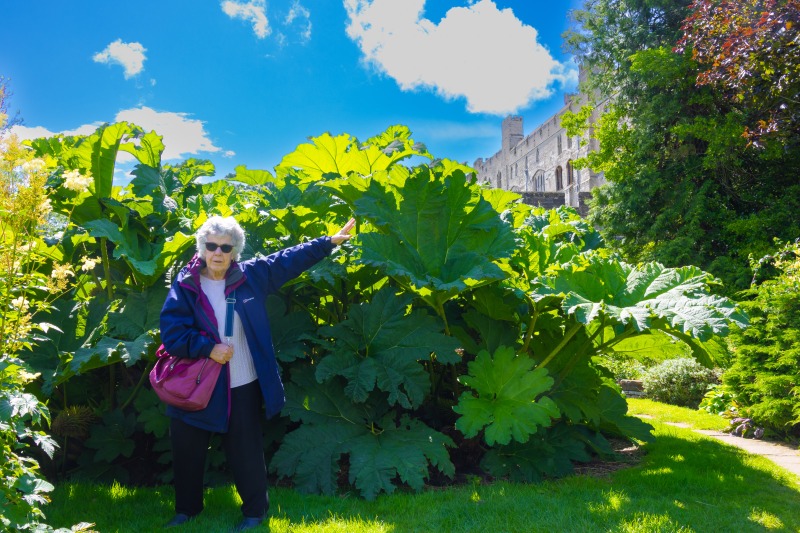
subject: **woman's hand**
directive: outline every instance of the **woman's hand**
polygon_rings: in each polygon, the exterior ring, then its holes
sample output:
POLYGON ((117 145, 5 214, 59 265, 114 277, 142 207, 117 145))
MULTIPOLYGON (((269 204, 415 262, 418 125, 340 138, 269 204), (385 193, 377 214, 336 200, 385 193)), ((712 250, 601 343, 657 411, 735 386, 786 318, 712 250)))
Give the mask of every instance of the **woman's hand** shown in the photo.
POLYGON ((221 364, 225 364, 229 362, 233 355, 233 347, 225 344, 216 344, 213 349, 209 357, 215 361, 221 364))
POLYGON ((351 233, 354 227, 356 222, 354 218, 352 218, 334 235, 330 236, 331 241, 334 245, 338 245, 348 240, 352 237, 351 233))

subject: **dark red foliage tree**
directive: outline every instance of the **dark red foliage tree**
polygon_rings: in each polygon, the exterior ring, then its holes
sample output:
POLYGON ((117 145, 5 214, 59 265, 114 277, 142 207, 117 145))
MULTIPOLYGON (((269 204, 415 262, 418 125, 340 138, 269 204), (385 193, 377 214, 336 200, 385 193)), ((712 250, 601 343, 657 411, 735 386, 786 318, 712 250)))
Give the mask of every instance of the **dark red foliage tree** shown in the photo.
POLYGON ((723 91, 729 99, 746 113, 749 124, 744 133, 757 147, 768 137, 787 142, 796 141, 800 130, 800 0, 695 0, 691 7, 692 13, 684 22, 684 35, 675 50, 679 52, 689 49, 702 69, 697 78, 698 85, 711 85, 723 91))

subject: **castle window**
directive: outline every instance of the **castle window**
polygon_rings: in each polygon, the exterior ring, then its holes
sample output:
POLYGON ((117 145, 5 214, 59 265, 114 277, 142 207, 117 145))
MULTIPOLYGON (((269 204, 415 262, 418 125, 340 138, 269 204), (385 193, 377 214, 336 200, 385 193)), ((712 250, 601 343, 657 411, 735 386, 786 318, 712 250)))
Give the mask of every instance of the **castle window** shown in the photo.
POLYGON ((500 171, 498 171, 497 176, 497 181, 496 186, 499 188, 503 187, 502 186, 502 176, 500 171))
POLYGON ((535 161, 538 163, 540 159, 540 152, 538 147, 537 146, 535 157, 535 161))
POLYGON ((573 168, 571 160, 569 161, 568 161, 566 166, 567 170, 567 185, 569 186, 573 184, 573 168))
POLYGON ((545 176, 543 170, 539 170, 535 173, 534 180, 534 191, 541 192, 545 190, 545 176))
POLYGON ((559 191, 563 189, 563 179, 562 175, 563 173, 562 168, 563 167, 559 166, 555 168, 556 186, 556 190, 559 191))
POLYGON ((569 136, 567 136, 567 148, 570 149, 572 148, 572 138, 569 136))
POLYGON ((560 133, 557 137, 557 151, 559 155, 562 153, 562 141, 560 133))

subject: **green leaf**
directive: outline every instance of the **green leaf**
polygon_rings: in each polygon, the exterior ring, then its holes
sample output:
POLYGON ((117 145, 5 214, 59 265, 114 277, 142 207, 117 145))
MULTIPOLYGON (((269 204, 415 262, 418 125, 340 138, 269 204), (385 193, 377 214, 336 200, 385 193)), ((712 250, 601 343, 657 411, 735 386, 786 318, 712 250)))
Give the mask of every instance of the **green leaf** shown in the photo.
POLYGON ((575 424, 588 423, 594 427, 600 423, 601 415, 598 398, 598 389, 602 383, 601 379, 596 370, 588 364, 588 358, 583 358, 577 362, 571 364, 569 368, 563 368, 564 362, 572 360, 568 350, 564 356, 553 361, 549 368, 558 384, 551 392, 550 396, 566 419, 575 424))
POLYGON ((140 128, 136 132, 132 125, 134 139, 139 142, 127 142, 119 145, 119 149, 127 152, 133 155, 142 164, 157 168, 160 166, 161 156, 165 148, 163 141, 163 137, 158 135, 154 130, 143 134, 140 128))
POLYGON ((339 135, 335 137, 327 133, 311 139, 311 144, 303 144, 297 147, 295 151, 285 156, 278 166, 300 169, 316 180, 329 175, 348 176, 351 172, 366 176, 378 171, 385 170, 399 161, 412 155, 428 155, 427 150, 423 151, 409 137, 410 133, 407 128, 400 126, 391 128, 381 135, 372 138, 364 144, 359 144, 357 140, 346 134, 339 135))
POLYGON ((128 457, 132 455, 135 445, 131 437, 134 433, 136 422, 136 415, 131 413, 126 416, 119 409, 103 414, 102 423, 92 426, 91 435, 85 442, 87 447, 97 450, 93 457, 96 462, 111 461, 120 456, 128 457))
POLYGON ((137 414, 137 423, 141 424, 145 432, 151 434, 160 439, 168 435, 170 423, 170 419, 166 414, 166 406, 150 388, 142 388, 138 393, 134 402, 137 414))
POLYGON ((124 299, 119 309, 110 313, 108 319, 108 332, 109 336, 131 341, 152 330, 158 330, 160 326, 160 315, 163 302, 166 298, 168 289, 164 286, 161 287, 151 287, 141 292, 129 292, 124 299))
POLYGON ((272 335, 272 341, 277 359, 282 362, 289 363, 297 359, 305 358, 309 350, 308 339, 314 337, 316 333, 316 327, 310 315, 305 311, 286 312, 286 306, 282 298, 272 294, 266 301, 272 335))
POLYGON ((709 294, 709 284, 714 280, 710 275, 694 267, 667 268, 657 263, 650 263, 639 266, 631 266, 613 259, 595 255, 566 265, 555 274, 542 279, 544 285, 533 292, 539 297, 552 294, 563 295, 562 309, 582 323, 588 324, 600 316, 611 318, 615 323, 632 326, 636 331, 644 331, 652 327, 654 318, 664 319, 676 331, 704 340, 714 335, 726 335, 731 324, 746 326, 746 318, 728 298, 709 294))
MULTIPOLYGON (((162 198, 169 195, 167 185, 165 181, 166 176, 171 176, 171 174, 163 174, 155 167, 140 164, 135 166, 132 172, 134 176, 130 183, 131 191, 138 197, 144 197, 149 196, 153 198, 162 198)), ((172 187, 174 190, 174 183, 172 187)))
MULTIPOLYGON (((681 357, 687 355, 687 348, 685 344, 673 336, 657 330, 651 331, 627 337, 613 344, 607 351, 621 358, 628 358, 643 361, 659 361, 666 359, 681 357)), ((692 340, 687 335, 686 340, 692 340)))
POLYGON ((264 170, 250 169, 243 165, 235 166, 235 174, 227 179, 248 185, 257 186, 273 182, 275 179, 270 172, 264 170))
POLYGON ((492 475, 499 478, 507 478, 516 482, 536 482, 544 478, 557 478, 571 474, 574 469, 574 462, 589 462, 592 458, 590 450, 604 450, 609 456, 614 453, 608 442, 600 433, 594 432, 585 427, 559 423, 546 432, 535 435, 526 443, 512 442, 508 445, 495 447, 487 451, 481 461, 481 466, 492 475))
POLYGON ((478 397, 471 392, 464 392, 453 410, 462 415, 456 422, 456 427, 468 437, 473 437, 485 427, 485 440, 489 445, 509 443, 511 439, 524 443, 541 427, 549 427, 553 418, 559 417, 558 409, 551 399, 545 396, 537 398, 552 387, 553 381, 545 368, 533 370, 534 361, 528 357, 515 355, 513 348, 501 347, 495 353, 493 358, 487 351, 481 351, 473 362, 469 363, 469 375, 460 377, 460 381, 474 390, 478 397))
MULTIPOLYGON (((94 369, 121 362, 128 366, 132 366, 155 348, 155 341, 153 332, 146 332, 132 341, 124 341, 110 337, 102 337, 96 345, 78 349, 69 365, 69 370, 74 374, 82 374, 94 369)), ((61 382, 68 376, 61 376, 61 382)))
POLYGON ((397 477, 416 491, 421 491, 428 474, 428 462, 449 477, 454 476, 454 467, 447 452, 447 447, 453 447, 454 443, 450 438, 432 429, 419 421, 404 415, 396 426, 392 419, 392 415, 388 415, 380 424, 381 430, 377 432, 366 432, 351 439, 345 444, 345 448, 350 454, 349 479, 367 500, 373 500, 381 491, 391 494, 395 488, 393 481, 397 477))
POLYGON ((344 393, 341 383, 338 379, 333 379, 323 383, 318 383, 314 376, 314 367, 306 366, 293 369, 290 382, 286 386, 286 403, 282 413, 295 421, 301 421, 306 423, 323 424, 337 420, 342 420, 352 424, 358 424, 365 420, 373 420, 382 417, 388 407, 385 403, 373 402, 369 401, 357 404, 352 402, 344 393))
POLYGON ((200 177, 211 177, 215 176, 215 168, 213 163, 208 160, 201 160, 190 158, 175 166, 167 164, 163 165, 165 174, 171 178, 163 180, 167 186, 167 192, 170 196, 179 186, 173 184, 175 179, 181 185, 185 187, 192 183, 200 177))
POLYGON ((363 402, 375 388, 389 393, 389 404, 398 404, 406 408, 418 408, 430 388, 429 378, 420 362, 431 360, 431 353, 435 354, 437 360, 444 364, 460 361, 455 351, 459 344, 457 340, 442 333, 442 323, 422 310, 407 311, 413 298, 407 294, 396 296, 392 288, 386 287, 376 293, 370 302, 350 307, 349 317, 335 326, 323 328, 321 334, 334 340, 331 353, 321 360, 317 368, 317 379, 322 382, 338 375, 345 377, 349 381, 345 391, 353 401, 363 402))
POLYGON ((652 433, 654 427, 633 416, 627 415, 627 404, 623 396, 611 386, 603 385, 600 389, 597 403, 600 407, 601 421, 601 429, 623 436, 636 439, 645 442, 653 442, 655 438, 652 433))
POLYGON ((10 423, 17 419, 31 419, 35 422, 39 420, 42 413, 47 414, 47 409, 33 394, 25 393, 15 389, 11 388, 0 394, 0 422, 5 423, 10 423))
POLYGON ((520 339, 519 333, 519 327, 517 323, 511 323, 492 319, 472 308, 463 314, 464 321, 479 335, 481 341, 478 348, 491 352, 495 352, 500 346, 516 346, 520 339))
POLYGON ((54 490, 54 486, 45 480, 30 474, 27 474, 20 477, 14 484, 14 488, 20 491, 24 494, 35 494, 45 492, 50 492, 54 490))
POLYGON ((119 149, 124 137, 143 134, 141 128, 126 122, 120 122, 113 124, 107 124, 100 127, 92 134, 79 140, 75 145, 74 153, 77 158, 80 168, 90 171, 94 181, 90 188, 95 198, 110 197, 112 192, 114 170, 119 149))
POLYGON ((464 291, 502 279, 506 276, 494 261, 509 256, 515 245, 511 228, 481 195, 480 187, 467 182, 465 174, 459 169, 445 175, 439 168, 418 167, 399 189, 389 182, 381 183, 373 179, 365 192, 355 203, 357 214, 366 217, 379 231, 360 234, 363 252, 362 261, 381 269, 404 286, 410 287, 439 312, 444 302, 464 291))
POLYGON ((345 453, 344 444, 357 436, 368 432, 366 427, 331 421, 320 425, 306 424, 285 436, 280 447, 271 460, 270 470, 281 476, 292 478, 296 489, 303 493, 320 493, 332 496, 336 491, 340 457, 345 453))
POLYGON ((417 421, 404 417, 396 424, 392 413, 386 414, 388 405, 383 397, 372 403, 355 404, 345 396, 337 379, 321 384, 315 384, 312 368, 306 368, 292 374, 292 381, 286 388, 287 402, 284 412, 294 420, 304 421, 300 428, 286 435, 280 448, 273 457, 270 469, 283 476, 293 477, 296 487, 303 492, 320 492, 331 494, 335 491, 339 460, 344 453, 350 454, 350 481, 356 485, 365 497, 373 498, 382 490, 392 493, 396 476, 416 490, 420 490, 430 464, 449 476, 453 475, 454 469, 445 448, 453 445, 451 439, 417 421))

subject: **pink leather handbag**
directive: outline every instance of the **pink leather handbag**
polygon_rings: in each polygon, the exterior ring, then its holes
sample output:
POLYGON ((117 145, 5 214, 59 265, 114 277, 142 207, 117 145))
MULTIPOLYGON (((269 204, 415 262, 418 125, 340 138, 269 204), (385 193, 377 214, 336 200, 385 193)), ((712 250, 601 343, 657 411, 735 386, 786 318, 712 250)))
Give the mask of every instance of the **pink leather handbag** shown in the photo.
POLYGON ((172 356, 168 353, 162 344, 157 352, 157 361, 149 375, 150 382, 154 390, 161 400, 170 405, 189 411, 195 411, 203 409, 207 406, 223 365, 210 358, 180 358, 172 356))

